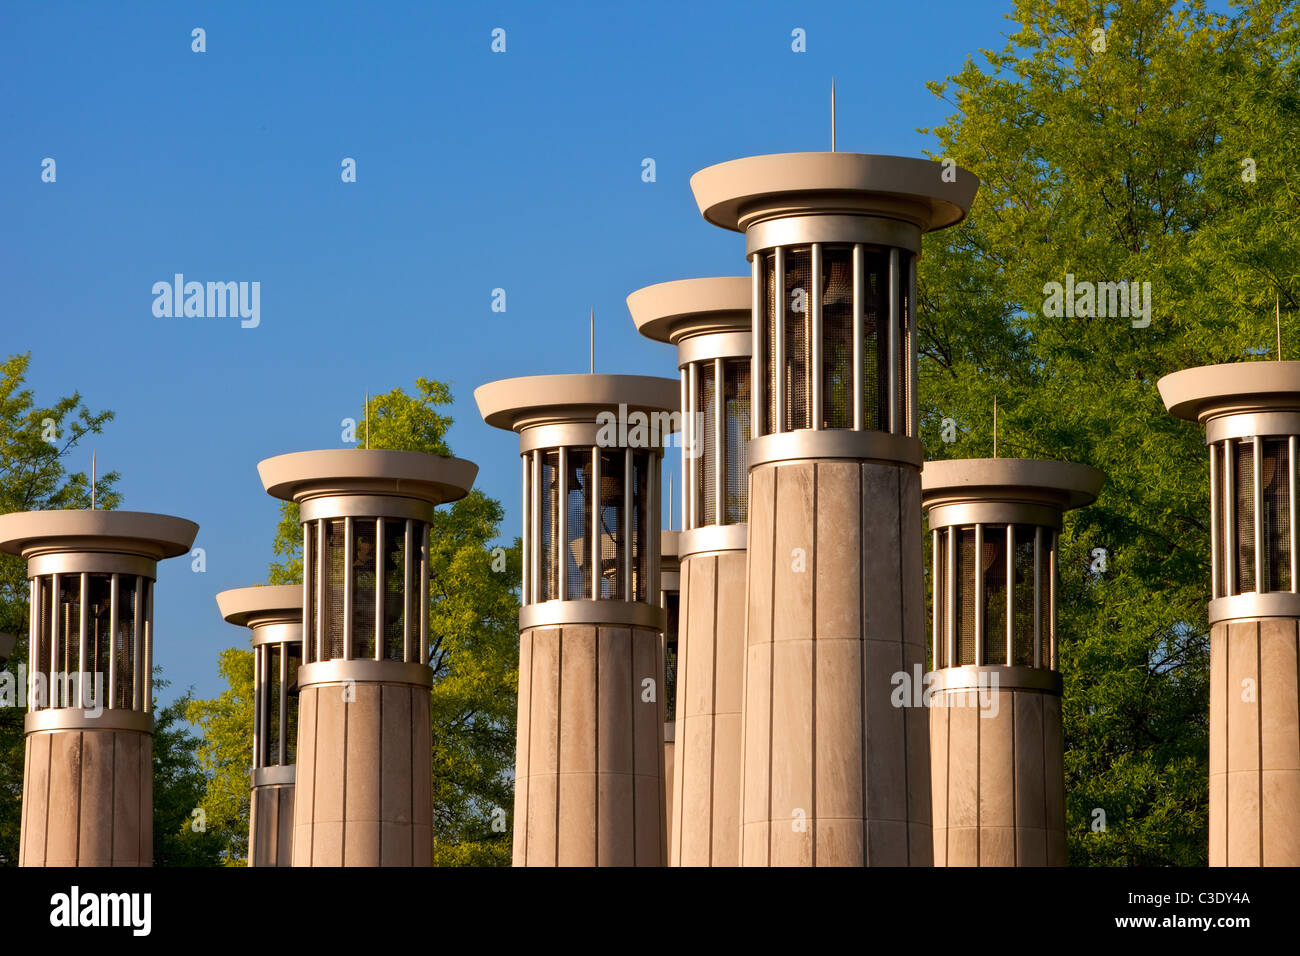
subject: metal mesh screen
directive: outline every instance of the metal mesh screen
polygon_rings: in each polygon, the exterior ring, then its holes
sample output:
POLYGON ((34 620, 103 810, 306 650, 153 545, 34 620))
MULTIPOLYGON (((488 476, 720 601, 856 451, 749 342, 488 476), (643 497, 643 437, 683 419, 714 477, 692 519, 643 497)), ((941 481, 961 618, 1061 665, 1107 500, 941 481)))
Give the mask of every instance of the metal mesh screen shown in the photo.
POLYGON ((958 534, 956 562, 958 630, 956 644, 958 665, 975 664, 975 550, 974 527, 959 529, 958 534))
POLYGON ((405 655, 405 643, 406 569, 408 557, 406 549, 406 522, 399 520, 384 520, 383 584, 382 633, 384 641, 382 653, 384 659, 402 661, 405 655))
MULTIPOLYGON (((629 600, 648 602, 651 598, 650 586, 651 572, 651 516, 654 506, 649 493, 649 473, 656 460, 650 452, 634 452, 632 456, 633 480, 632 495, 633 514, 632 519, 633 590, 629 600)), ((656 520, 652 527, 659 526, 656 520)))
POLYGON ((888 320, 889 254, 887 250, 866 249, 864 256, 863 285, 863 331, 862 352, 863 428, 869 430, 888 430, 888 320))
POLYGON ((1239 441, 1235 447, 1234 473, 1236 488, 1236 555, 1237 593, 1255 591, 1255 551, 1254 534, 1255 526, 1253 441, 1239 441))
POLYGON ((784 403, 785 426, 787 430, 801 429, 811 427, 809 411, 811 383, 810 340, 808 328, 808 313, 812 288, 810 247, 787 249, 785 254, 784 339, 784 368, 782 372, 785 392, 784 403))
POLYGON ((724 363, 725 483, 725 508, 724 523, 730 524, 747 522, 748 494, 747 446, 751 436, 751 398, 750 389, 751 363, 745 359, 727 359, 724 363))
POLYGON ((982 556, 985 594, 984 629, 984 663, 988 665, 1005 665, 1007 661, 1007 600, 1008 592, 1006 538, 1006 525, 985 525, 982 547, 982 556))
POLYGON ((107 696, 110 671, 113 667, 112 652, 113 643, 111 629, 111 574, 88 574, 87 652, 90 660, 83 662, 83 669, 89 673, 91 682, 98 679, 98 688, 91 684, 89 690, 95 693, 95 699, 104 706, 108 706, 107 696))
POLYGON ((667 623, 665 634, 665 655, 664 666, 665 684, 664 691, 666 720, 675 720, 675 711, 677 682, 679 593, 673 592, 664 594, 664 600, 667 623))
POLYGON ((1262 469, 1263 528, 1265 545, 1265 591, 1291 590, 1291 558, 1289 501, 1290 489, 1288 439, 1264 439, 1262 469))
POLYGON ((775 326, 775 253, 768 253, 763 258, 763 287, 764 315, 760 326, 761 342, 752 344, 760 358, 760 368, 766 378, 765 387, 765 405, 763 435, 775 432, 776 411, 775 326))
POLYGON ((113 701, 113 707, 131 709, 134 705, 135 679, 135 660, 138 650, 134 645, 134 628, 136 613, 136 590, 137 578, 132 575, 121 575, 119 579, 118 600, 118 628, 112 638, 114 666, 116 670, 116 694, 113 701))
MULTIPOLYGON (((558 541, 558 515, 561 506, 559 480, 559 454, 556 449, 541 453, 540 498, 538 511, 540 520, 538 553, 540 557, 538 575, 539 594, 534 600, 543 601, 558 599, 562 597, 557 580, 560 564, 562 543, 558 541)), ((573 489, 575 485, 571 483, 569 488, 573 489)))
POLYGON ((298 668, 301 662, 301 646, 295 644, 285 645, 285 651, 288 656, 288 679, 285 687, 286 699, 286 762, 293 765, 296 761, 296 743, 298 735, 298 710, 299 700, 297 682, 298 668))
POLYGON ((696 407, 699 412, 702 425, 702 443, 698 450, 700 454, 695 460, 694 469, 697 476, 697 493, 700 499, 700 525, 717 524, 716 491, 717 438, 715 423, 716 419, 717 386, 714 361, 705 361, 696 364, 697 372, 698 394, 696 398, 696 407))
MULTIPOLYGON (((1011 663, 1017 665, 1034 666, 1034 551, 1035 527, 1016 524, 1014 565, 1015 569, 1014 594, 1014 648, 1015 658, 1011 663)), ((1040 575, 1040 580, 1045 581, 1046 575, 1040 575)), ((1045 599, 1041 605, 1047 606, 1045 599)))
POLYGON ((323 654, 322 661, 343 658, 343 636, 344 628, 343 607, 345 564, 344 544, 345 532, 345 519, 328 519, 325 526, 325 589, 323 615, 325 627, 322 644, 323 654))
POLYGON ((354 543, 352 561, 352 576, 353 585, 351 623, 352 629, 352 656, 356 658, 373 659, 375 654, 376 596, 376 519, 353 518, 354 543))
MULTIPOLYGON (((51 621, 50 617, 51 595, 51 580, 47 577, 41 576, 33 580, 33 585, 36 589, 35 604, 38 609, 39 629, 37 636, 38 659, 41 670, 48 675, 52 669, 52 662, 50 654, 51 642, 51 621)), ((37 699, 38 706, 47 707, 52 705, 48 684, 47 682, 45 699, 37 699)))
MULTIPOLYGON (((80 584, 79 575, 63 575, 60 579, 58 634, 61 670, 64 675, 72 675, 80 671, 79 646, 80 584)), ((75 685, 68 688, 67 696, 56 706, 75 706, 75 685)))
POLYGON ((276 766, 279 762, 279 712, 281 691, 280 670, 281 648, 279 644, 263 645, 262 660, 266 669, 266 690, 263 698, 264 706, 262 725, 264 729, 261 740, 262 750, 262 766, 276 766))
POLYGON ((899 320, 897 377, 899 400, 899 415, 898 432, 906 434, 911 385, 908 371, 908 334, 912 319, 912 305, 909 299, 909 273, 911 258, 911 253, 899 250, 899 320))
POLYGON ((624 474, 625 466, 623 449, 616 449, 600 452, 599 537, 598 545, 600 590, 597 599, 622 599, 624 595, 625 565, 624 544, 624 474))
POLYGON ((567 449, 567 463, 566 540, 564 544, 565 576, 566 584, 562 593, 554 596, 569 600, 591 598, 591 550, 592 502, 590 498, 591 484, 591 449, 583 447, 567 449))
POLYGON ((818 289, 821 296, 822 346, 822 428, 851 428, 853 424, 853 246, 827 246, 823 250, 818 289))

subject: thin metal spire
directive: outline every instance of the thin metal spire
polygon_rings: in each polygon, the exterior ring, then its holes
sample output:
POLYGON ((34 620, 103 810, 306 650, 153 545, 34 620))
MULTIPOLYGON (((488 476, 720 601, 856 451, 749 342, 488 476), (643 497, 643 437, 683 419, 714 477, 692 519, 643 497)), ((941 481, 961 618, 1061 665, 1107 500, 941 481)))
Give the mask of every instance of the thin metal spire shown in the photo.
POLYGON ((594 306, 590 312, 590 373, 594 374, 595 338, 594 327, 594 306))
POLYGON ((993 397, 993 458, 997 459, 997 399, 995 394, 993 397))
POLYGON ((1276 357, 1278 361, 1282 361, 1282 353, 1280 327, 1280 293, 1275 294, 1275 318, 1277 334, 1277 348, 1276 357))
POLYGON ((96 510, 97 506, 96 483, 97 485, 97 464, 96 453, 92 450, 92 472, 91 489, 92 501, 91 506, 92 510, 96 510))
POLYGON ((369 450, 369 398, 368 387, 365 392, 365 408, 364 412, 365 424, 365 448, 369 450))
POLYGON ((832 76, 831 103, 831 151, 836 152, 836 94, 834 78, 832 76))
POLYGON ((668 501, 669 505, 668 530, 674 530, 674 482, 675 474, 670 471, 670 492, 668 501))

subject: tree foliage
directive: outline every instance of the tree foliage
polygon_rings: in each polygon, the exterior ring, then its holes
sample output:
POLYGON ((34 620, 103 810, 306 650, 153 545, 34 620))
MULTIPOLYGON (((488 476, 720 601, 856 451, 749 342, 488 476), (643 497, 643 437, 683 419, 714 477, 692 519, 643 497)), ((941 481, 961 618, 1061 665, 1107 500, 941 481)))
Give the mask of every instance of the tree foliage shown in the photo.
POLYGON ((1282 299, 1284 343, 1295 339, 1298 204, 1288 150, 1300 132, 1294 4, 1250 2, 1228 17, 1207 12, 1202 3, 1016 0, 1011 18, 1018 25, 1002 51, 986 51, 932 90, 957 110, 934 134, 941 152, 981 176, 981 191, 965 224, 929 238, 919 275, 923 439, 932 457, 986 457, 992 453, 992 405, 997 398, 997 451, 1002 456, 1057 458, 1092 464, 1107 473, 1107 483, 1096 505, 1067 515, 1062 535, 1060 623, 1071 863, 1078 864, 1205 865, 1207 848, 1208 500, 1206 453, 1200 428, 1169 417, 1155 388, 1159 377, 1182 368, 1274 355, 1272 302, 1282 299), (1044 307, 1048 282, 1065 282, 1067 272, 1083 282, 1149 282, 1154 305, 1146 328, 1127 318, 1049 318, 1044 307), (956 442, 942 442, 944 419, 956 426, 956 442), (1093 830, 1096 808, 1105 811, 1106 830, 1093 830), (1246 158, 1252 160, 1258 179, 1248 182, 1246 158), (1106 549, 1104 573, 1092 555, 1106 549))

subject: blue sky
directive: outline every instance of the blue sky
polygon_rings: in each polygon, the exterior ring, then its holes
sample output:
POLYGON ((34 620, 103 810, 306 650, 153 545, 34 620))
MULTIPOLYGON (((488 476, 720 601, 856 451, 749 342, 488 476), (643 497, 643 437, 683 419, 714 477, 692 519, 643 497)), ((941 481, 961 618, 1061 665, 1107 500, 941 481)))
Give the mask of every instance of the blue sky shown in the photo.
MULTIPOLYGON (((192 684, 203 697, 219 692, 216 652, 248 638, 217 615, 215 592, 265 581, 278 506, 257 480, 256 462, 281 452, 342 446, 340 420, 360 414, 363 392, 408 387, 419 375, 451 382, 456 399, 450 446, 480 465, 478 487, 506 503, 505 539, 519 530, 517 440, 482 423, 471 390, 498 377, 587 370, 587 309, 597 310, 597 371, 675 376, 673 350, 638 337, 623 300, 639 286, 678 278, 746 273, 742 238, 704 223, 689 191, 689 176, 706 165, 751 154, 829 149, 829 84, 837 77, 840 150, 917 155, 933 144, 915 129, 940 124, 949 111, 923 85, 955 72, 981 48, 1002 48, 1010 1, 939 3, 533 4, 6 3, 0 11, 0 276, 5 292, 4 353, 32 352, 30 384, 45 404, 78 389, 92 409, 112 408, 117 418, 94 444, 102 468, 122 471, 123 508, 176 514, 199 522, 206 573, 177 558, 160 566, 155 655, 175 693, 192 684), (234 318, 155 318, 151 287, 179 272, 196 281, 260 281, 260 326, 246 329, 234 318), (357 160, 357 183, 339 179, 344 156, 357 160), (491 312, 491 290, 506 289, 507 313, 491 312), (491 30, 506 29, 506 53, 491 53, 491 30), (791 30, 806 30, 807 53, 791 52, 791 30), (190 51, 194 27, 206 30, 206 53, 190 51), (43 158, 56 160, 57 182, 41 182, 43 158), (645 157, 655 159, 657 182, 641 181, 645 157)), ((69 466, 89 469, 89 446, 69 466)))

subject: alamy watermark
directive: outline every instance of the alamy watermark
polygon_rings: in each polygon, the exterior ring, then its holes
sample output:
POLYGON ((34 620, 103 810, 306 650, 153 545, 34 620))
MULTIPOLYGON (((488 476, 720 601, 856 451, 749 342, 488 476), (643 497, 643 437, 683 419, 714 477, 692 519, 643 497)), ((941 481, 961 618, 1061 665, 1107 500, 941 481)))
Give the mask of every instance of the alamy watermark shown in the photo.
POLYGON ((1043 286, 1043 315, 1049 318, 1074 317, 1113 317, 1131 318, 1132 328, 1145 328, 1150 325, 1152 300, 1151 283, 1124 280, 1112 282, 1075 281, 1074 273, 1066 273, 1064 284, 1051 280, 1043 286))
POLYGON ((26 709, 33 703, 35 709, 79 707, 84 710, 87 717, 98 718, 104 711, 104 676, 102 672, 55 672, 52 676, 43 671, 28 675, 26 665, 20 661, 16 675, 8 671, 0 671, 0 707, 16 707, 26 709))
POLYGON ((973 705, 979 709, 981 717, 995 718, 999 711, 999 674, 995 671, 978 671, 974 685, 948 688, 934 686, 936 675, 934 671, 924 673, 921 664, 915 664, 911 672, 899 671, 891 675, 892 692, 890 698, 891 705, 897 708, 910 707, 932 707, 934 697, 941 694, 945 696, 940 705, 952 708, 958 708, 973 705))
POLYGON ((176 273, 171 282, 161 280, 153 284, 153 315, 160 318, 181 317, 214 318, 239 317, 243 328, 256 328, 260 323, 260 281, 212 282, 185 281, 183 273, 176 273))
POLYGON ((703 453, 703 441, 689 439, 687 435, 703 435, 706 422, 705 412, 694 412, 694 429, 685 430, 686 416, 679 411, 662 411, 648 412, 640 410, 629 411, 625 403, 619 405, 617 413, 611 410, 601 410, 596 417, 597 431, 596 446, 604 448, 631 448, 682 447, 686 458, 694 459, 703 453))

